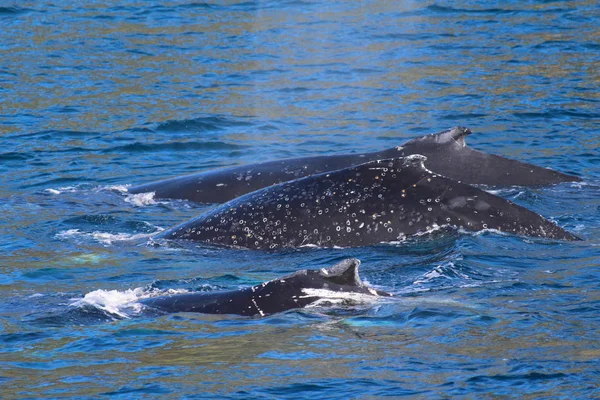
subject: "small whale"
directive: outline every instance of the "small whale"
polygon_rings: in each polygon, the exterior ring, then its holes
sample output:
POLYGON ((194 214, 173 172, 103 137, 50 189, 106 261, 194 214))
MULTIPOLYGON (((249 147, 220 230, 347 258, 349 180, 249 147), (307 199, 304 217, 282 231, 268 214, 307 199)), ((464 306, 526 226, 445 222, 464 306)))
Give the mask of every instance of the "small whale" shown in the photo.
POLYGON ((472 133, 468 128, 456 127, 449 130, 411 140, 400 146, 378 152, 359 154, 347 154, 311 157, 280 160, 208 171, 149 183, 131 187, 127 191, 133 194, 154 192, 155 198, 183 199, 200 203, 223 203, 248 193, 276 184, 315 174, 341 169, 371 161, 408 156, 414 154, 427 156, 426 168, 436 173, 467 184, 482 184, 494 186, 519 185, 524 186, 556 184, 562 182, 581 181, 578 177, 495 155, 481 152, 468 147, 464 138, 472 133))
POLYGON ((355 302, 363 302, 367 300, 373 300, 380 296, 385 297, 393 296, 391 294, 371 288, 363 283, 358 275, 359 260, 354 258, 344 260, 337 264, 326 269, 316 270, 302 270, 281 278, 266 282, 259 285, 238 290, 207 293, 209 292, 177 294, 144 299, 140 301, 144 306, 164 312, 192 312, 212 314, 236 314, 246 316, 263 316, 325 302, 337 303, 346 301, 355 302))
POLYGON ((328 172, 274 185, 248 194, 216 207, 193 219, 159 233, 155 239, 185 239, 209 244, 236 248, 261 249, 296 248, 304 246, 333 247, 366 246, 403 240, 408 236, 425 234, 443 228, 476 231, 488 229, 525 236, 569 240, 579 240, 575 236, 534 212, 478 188, 455 181, 428 170, 424 164, 427 159, 419 154, 406 157, 375 161, 335 171, 328 172))

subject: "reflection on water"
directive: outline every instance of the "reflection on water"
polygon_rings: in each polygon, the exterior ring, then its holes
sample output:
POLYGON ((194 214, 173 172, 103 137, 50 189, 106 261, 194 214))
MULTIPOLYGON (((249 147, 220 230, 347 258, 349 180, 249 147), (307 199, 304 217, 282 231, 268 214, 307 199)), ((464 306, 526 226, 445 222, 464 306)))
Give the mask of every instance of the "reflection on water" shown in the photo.
POLYGON ((329 134, 352 129, 386 131, 399 126, 437 128, 446 120, 478 120, 491 131, 508 129, 522 118, 537 120, 560 119, 572 129, 598 117, 597 109, 599 75, 597 63, 598 11, 591 0, 567 4, 480 4, 424 5, 417 3, 329 4, 294 2, 192 6, 184 4, 147 7, 133 3, 128 6, 85 5, 74 7, 62 5, 40 10, 33 4, 22 12, 2 17, 11 21, 3 35, 4 114, 14 118, 3 123, 3 132, 19 132, 25 127, 34 131, 51 129, 106 132, 131 128, 148 122, 190 118, 194 114, 253 116, 271 121, 292 121, 308 125, 302 132, 329 134))
POLYGON ((110 394, 125 398, 148 395, 259 397, 365 397, 381 395, 425 397, 598 397, 599 258, 599 144, 600 10, 595 1, 473 2, 379 2, 263 1, 204 3, 185 1, 147 3, 132 0, 118 3, 22 2, 0 5, 0 252, 0 378, 4 398, 110 394), (389 148, 415 136, 459 125, 468 125, 475 132, 467 141, 475 148, 583 176, 585 183, 544 188, 498 188, 498 194, 555 220, 587 240, 579 243, 544 242, 491 234, 446 236, 390 246, 349 249, 305 249, 274 254, 187 246, 148 246, 147 236, 207 210, 204 205, 126 197, 124 187, 166 177, 266 159, 389 148), (308 309, 257 319, 228 316, 185 315, 118 317, 93 308, 74 308, 69 304, 95 290, 118 291, 157 286, 195 288, 207 284, 228 290, 254 284, 303 268, 319 268, 351 256, 363 260, 361 275, 376 287, 396 293, 397 299, 362 308, 308 309))

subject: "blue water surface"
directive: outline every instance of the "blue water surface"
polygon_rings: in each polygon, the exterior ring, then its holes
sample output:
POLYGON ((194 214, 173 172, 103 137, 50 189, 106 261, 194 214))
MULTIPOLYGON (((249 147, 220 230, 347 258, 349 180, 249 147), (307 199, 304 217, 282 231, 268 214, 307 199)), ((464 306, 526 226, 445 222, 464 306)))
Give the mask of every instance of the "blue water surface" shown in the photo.
POLYGON ((0 389, 3 398, 77 397, 280 398, 371 398, 379 396, 430 398, 589 398, 600 397, 600 133, 600 9, 595 1, 451 1, 359 2, 291 0, 286 1, 138 2, 8 1, 0 5, 0 389), (446 235, 392 244, 350 249, 299 249, 276 253, 148 243, 150 235, 197 215, 210 206, 183 201, 163 201, 126 194, 126 186, 187 173, 278 158, 379 150, 459 124, 474 130, 467 143, 475 148, 581 176, 585 182, 535 188, 489 188, 499 195, 534 210, 585 239, 579 243, 537 240, 491 233, 446 235), (397 295, 395 300, 351 307, 311 308, 259 318, 181 314, 150 316, 123 307, 127 298, 151 291, 232 289, 272 279, 299 269, 327 267, 348 256, 362 259, 361 275, 373 285, 397 295))

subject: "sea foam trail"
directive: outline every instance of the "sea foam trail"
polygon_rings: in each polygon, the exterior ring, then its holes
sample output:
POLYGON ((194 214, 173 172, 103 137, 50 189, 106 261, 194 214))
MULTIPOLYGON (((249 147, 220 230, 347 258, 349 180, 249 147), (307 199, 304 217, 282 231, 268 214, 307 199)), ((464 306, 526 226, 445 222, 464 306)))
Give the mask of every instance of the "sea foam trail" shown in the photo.
POLYGON ((73 238, 90 238, 104 245, 110 245, 116 242, 121 242, 134 241, 142 239, 147 239, 164 229, 160 228, 157 228, 157 232, 151 233, 127 234, 129 233, 116 233, 100 232, 98 231, 89 233, 80 231, 79 229, 70 229, 56 234, 56 238, 63 240, 69 240, 73 238))
POLYGON ((77 308, 92 307, 102 310, 107 313, 125 318, 130 318, 140 314, 144 307, 138 300, 159 295, 170 295, 175 294, 186 293, 189 291, 182 289, 169 289, 165 291, 161 291, 154 289, 149 290, 145 288, 137 287, 139 288, 129 289, 123 291, 115 290, 106 290, 100 289, 87 293, 82 299, 74 299, 68 306, 77 308))
POLYGON ((130 318, 133 313, 139 313, 143 307, 137 302, 144 294, 144 288, 136 288, 123 291, 113 290, 104 290, 100 289, 86 294, 83 298, 73 301, 69 306, 81 308, 88 306, 94 307, 104 311, 110 314, 117 315, 123 318, 130 318))
POLYGON ((81 188, 74 186, 65 186, 67 187, 51 188, 44 189, 44 192, 47 193, 54 195, 58 195, 64 193, 73 193, 78 191, 82 189, 81 188))

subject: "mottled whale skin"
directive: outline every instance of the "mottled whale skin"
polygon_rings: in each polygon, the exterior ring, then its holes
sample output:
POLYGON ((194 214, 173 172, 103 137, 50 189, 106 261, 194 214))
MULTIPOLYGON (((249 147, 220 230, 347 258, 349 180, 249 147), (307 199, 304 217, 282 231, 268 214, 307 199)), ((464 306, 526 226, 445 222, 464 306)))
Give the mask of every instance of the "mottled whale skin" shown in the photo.
POLYGON ((311 175, 340 169, 376 160, 402 157, 414 154, 420 154, 427 157, 426 167, 431 171, 468 184, 503 185, 519 185, 524 186, 556 184, 561 182, 580 181, 578 177, 475 150, 466 146, 465 137, 472 133, 468 128, 457 127, 446 131, 410 140, 401 146, 378 152, 359 154, 347 154, 279 160, 197 173, 140 185, 127 189, 131 193, 155 192, 155 198, 183 199, 201 203, 222 203, 251 192, 271 185, 311 175))
POLYGON ((140 301, 146 306, 164 312, 192 312, 212 314, 236 314, 246 316, 263 316, 297 308, 301 308, 321 300, 338 301, 346 299, 351 301, 365 299, 363 295, 374 299, 379 296, 388 297, 392 294, 376 290, 365 285, 359 277, 358 270, 360 263, 359 259, 347 259, 329 268, 318 270, 302 270, 290 275, 255 286, 238 290, 209 293, 205 292, 180 294, 150 298, 140 301))
POLYGON ((155 238, 192 240, 209 244, 238 248, 261 249, 295 248, 303 246, 334 247, 365 246, 402 240, 411 235, 420 235, 444 227, 474 231, 489 229, 525 236, 571 240, 578 238, 537 214, 500 197, 431 172, 424 167, 425 156, 413 155, 408 157, 376 161, 278 184, 251 193, 221 205, 189 221, 159 233, 155 238))

